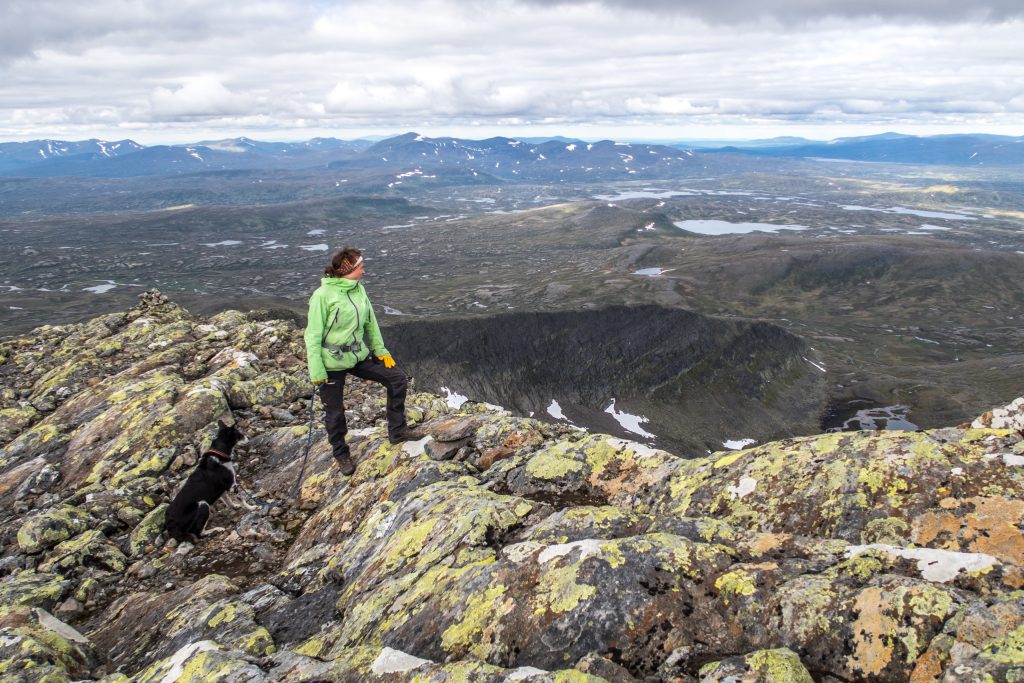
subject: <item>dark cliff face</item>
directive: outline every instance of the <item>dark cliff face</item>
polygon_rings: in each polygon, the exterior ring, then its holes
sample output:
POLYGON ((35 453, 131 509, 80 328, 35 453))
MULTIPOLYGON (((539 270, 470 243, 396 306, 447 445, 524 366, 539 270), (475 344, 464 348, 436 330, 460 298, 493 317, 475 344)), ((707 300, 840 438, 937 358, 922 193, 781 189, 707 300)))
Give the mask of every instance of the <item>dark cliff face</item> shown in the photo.
POLYGON ((415 376, 419 388, 434 391, 445 388, 474 400, 490 402, 546 419, 555 419, 548 410, 554 400, 568 420, 591 429, 644 439, 628 432, 607 411, 614 399, 614 410, 648 418, 640 428, 658 437, 647 440, 689 456, 720 448, 725 440, 748 438, 760 440, 815 432, 826 394, 825 374, 806 359, 814 356, 805 341, 771 324, 714 318, 654 305, 571 312, 507 314, 486 319, 408 322, 386 328, 386 343, 415 376))

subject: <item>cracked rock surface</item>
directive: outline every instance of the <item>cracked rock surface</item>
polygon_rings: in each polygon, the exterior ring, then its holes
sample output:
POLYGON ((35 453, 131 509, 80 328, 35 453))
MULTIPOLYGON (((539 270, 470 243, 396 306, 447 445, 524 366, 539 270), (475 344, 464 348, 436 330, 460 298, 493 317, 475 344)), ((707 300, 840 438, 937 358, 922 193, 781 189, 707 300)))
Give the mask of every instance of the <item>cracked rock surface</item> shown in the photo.
POLYGON ((388 443, 380 387, 350 378, 346 393, 355 474, 344 478, 332 462, 318 402, 309 458, 303 463, 311 389, 306 375, 302 331, 287 322, 231 311, 200 320, 157 293, 146 293, 138 307, 81 324, 45 327, 0 343, 0 678, 5 681, 546 681, 1024 681, 1024 446, 1019 421, 1023 399, 985 414, 970 426, 918 432, 852 432, 795 438, 689 461, 624 440, 541 422, 470 401, 454 411, 438 396, 413 392, 408 401, 410 420, 430 436, 420 442, 388 443), (167 504, 215 434, 218 419, 233 420, 248 438, 234 453, 242 486, 271 508, 219 501, 197 545, 170 542, 161 528, 167 504))

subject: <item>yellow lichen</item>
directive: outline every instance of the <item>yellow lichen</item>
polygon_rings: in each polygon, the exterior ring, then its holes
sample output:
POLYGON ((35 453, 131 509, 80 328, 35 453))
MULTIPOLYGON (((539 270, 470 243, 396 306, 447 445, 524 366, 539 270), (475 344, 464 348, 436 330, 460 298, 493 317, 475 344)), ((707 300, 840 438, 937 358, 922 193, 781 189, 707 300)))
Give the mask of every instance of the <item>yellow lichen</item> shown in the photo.
POLYGON ((724 603, 729 604, 730 597, 743 596, 750 596, 757 592, 754 576, 742 568, 739 568, 721 575, 715 582, 715 587, 723 597, 724 603))

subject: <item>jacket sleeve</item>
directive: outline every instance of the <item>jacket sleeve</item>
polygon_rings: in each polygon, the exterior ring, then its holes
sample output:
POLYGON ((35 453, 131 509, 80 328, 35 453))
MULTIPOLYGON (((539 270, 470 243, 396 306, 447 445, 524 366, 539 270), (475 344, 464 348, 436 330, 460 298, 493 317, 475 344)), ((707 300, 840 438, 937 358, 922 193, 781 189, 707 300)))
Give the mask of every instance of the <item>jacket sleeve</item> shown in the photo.
POLYGON ((310 379, 315 382, 327 378, 327 373, 322 358, 321 352, 325 313, 323 306, 323 298, 318 290, 310 297, 307 324, 304 335, 310 379))
POLYGON ((390 355, 390 353, 384 345, 383 339, 376 319, 372 303, 367 296, 368 309, 369 313, 364 324, 364 338, 373 355, 377 357, 385 355, 390 355))

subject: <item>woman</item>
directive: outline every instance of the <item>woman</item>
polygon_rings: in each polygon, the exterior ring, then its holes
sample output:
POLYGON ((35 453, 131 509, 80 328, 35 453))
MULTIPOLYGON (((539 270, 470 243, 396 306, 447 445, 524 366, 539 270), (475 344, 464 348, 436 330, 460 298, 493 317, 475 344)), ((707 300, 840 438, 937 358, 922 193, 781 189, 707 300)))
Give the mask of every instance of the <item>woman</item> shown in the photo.
POLYGON ((342 473, 347 476, 356 471, 345 439, 347 428, 344 410, 344 385, 347 374, 381 383, 387 390, 387 419, 389 439, 392 444, 422 438, 422 434, 408 427, 405 414, 407 376, 396 364, 383 342, 372 306, 360 281, 366 268, 360 250, 347 247, 334 255, 319 288, 311 295, 305 339, 310 377, 318 389, 326 411, 325 422, 334 457, 342 473))

